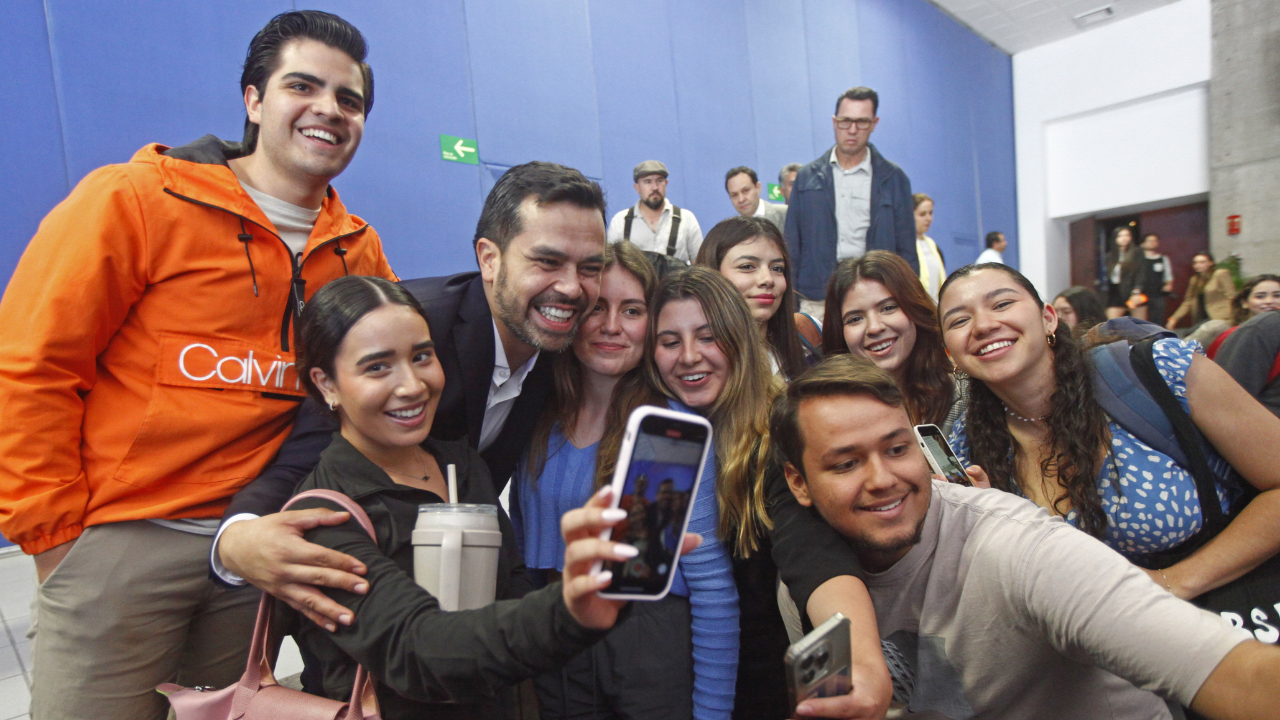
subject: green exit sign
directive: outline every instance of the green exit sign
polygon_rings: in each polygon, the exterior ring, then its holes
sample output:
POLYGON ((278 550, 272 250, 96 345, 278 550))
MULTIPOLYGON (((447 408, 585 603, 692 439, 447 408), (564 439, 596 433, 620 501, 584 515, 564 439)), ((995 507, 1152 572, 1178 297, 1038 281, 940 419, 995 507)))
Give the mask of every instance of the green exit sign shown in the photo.
POLYGON ((767 188, 767 200, 775 202, 782 202, 785 200, 780 185, 773 183, 768 183, 767 188))
POLYGON ((441 156, 443 160, 468 164, 478 165, 478 146, 475 140, 461 138, 449 135, 441 134, 440 139, 441 156))

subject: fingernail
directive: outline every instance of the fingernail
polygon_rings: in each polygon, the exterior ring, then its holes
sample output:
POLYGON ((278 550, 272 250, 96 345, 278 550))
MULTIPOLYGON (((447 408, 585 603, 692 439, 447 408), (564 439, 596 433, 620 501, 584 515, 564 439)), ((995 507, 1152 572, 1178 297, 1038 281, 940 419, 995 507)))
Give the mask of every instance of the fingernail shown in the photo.
POLYGON ((617 543, 613 547, 614 554, 624 558, 631 558, 636 556, 639 554, 639 550, 633 546, 621 543, 617 543))
POLYGON ((611 485, 605 484, 597 493, 597 497, 602 498, 606 497, 611 493, 612 489, 611 485))
POLYGON ((797 714, 802 715, 811 715, 812 711, 811 706, 806 704, 802 704, 797 707, 797 714))
POLYGON ((614 574, 610 571, 606 570, 599 573, 595 576, 599 586, 603 586, 608 585, 611 581, 614 574))
POLYGON ((332 623, 328 623, 323 626, 330 632, 334 632, 336 631, 336 627, 337 626, 332 623))
POLYGON ((349 614, 343 614, 339 616, 339 621, 344 625, 350 625, 352 621, 352 616, 349 614))
POLYGON ((620 508, 610 508, 602 511, 602 518, 607 521, 614 522, 626 519, 627 517, 627 511, 620 508))
POLYGON ((368 589, 367 583, 359 583, 354 586, 354 591, 359 594, 364 594, 368 589))

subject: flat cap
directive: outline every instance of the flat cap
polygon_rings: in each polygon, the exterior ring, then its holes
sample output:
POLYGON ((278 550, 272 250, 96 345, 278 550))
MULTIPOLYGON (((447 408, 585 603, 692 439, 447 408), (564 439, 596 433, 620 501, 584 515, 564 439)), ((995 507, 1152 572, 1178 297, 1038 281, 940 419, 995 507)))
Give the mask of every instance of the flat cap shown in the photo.
POLYGON ((647 160, 637 165, 633 171, 633 181, 637 182, 641 178, 648 175, 659 174, 665 178, 669 175, 668 171, 664 163, 654 160, 647 160))

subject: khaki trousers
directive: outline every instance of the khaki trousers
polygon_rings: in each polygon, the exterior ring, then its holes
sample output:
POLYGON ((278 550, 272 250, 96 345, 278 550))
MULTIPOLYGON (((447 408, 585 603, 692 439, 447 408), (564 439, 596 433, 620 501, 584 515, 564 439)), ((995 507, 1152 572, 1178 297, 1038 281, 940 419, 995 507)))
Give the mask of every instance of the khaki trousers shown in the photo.
POLYGON ((168 703, 154 688, 163 682, 221 687, 235 683, 243 673, 260 595, 255 588, 224 590, 208 579, 208 559, 212 538, 173 530, 143 520, 94 526, 85 531, 63 561, 37 590, 39 629, 33 644, 32 720, 163 720, 168 715, 168 703))

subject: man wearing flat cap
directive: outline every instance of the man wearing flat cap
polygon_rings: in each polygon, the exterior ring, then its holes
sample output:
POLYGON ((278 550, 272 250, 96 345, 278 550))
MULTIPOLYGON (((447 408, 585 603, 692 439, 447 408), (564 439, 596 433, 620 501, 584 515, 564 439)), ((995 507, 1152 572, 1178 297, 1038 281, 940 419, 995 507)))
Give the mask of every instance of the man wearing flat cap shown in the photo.
POLYGON ((614 215, 609 225, 607 236, 610 243, 626 239, 642 250, 677 258, 691 264, 702 242, 703 236, 696 217, 688 209, 677 207, 666 198, 668 171, 662 161, 648 160, 636 166, 633 172, 634 186, 640 199, 636 204, 614 215))

